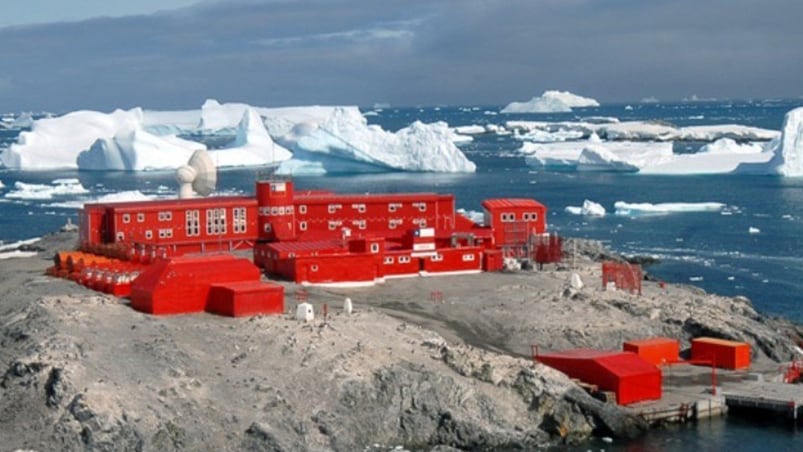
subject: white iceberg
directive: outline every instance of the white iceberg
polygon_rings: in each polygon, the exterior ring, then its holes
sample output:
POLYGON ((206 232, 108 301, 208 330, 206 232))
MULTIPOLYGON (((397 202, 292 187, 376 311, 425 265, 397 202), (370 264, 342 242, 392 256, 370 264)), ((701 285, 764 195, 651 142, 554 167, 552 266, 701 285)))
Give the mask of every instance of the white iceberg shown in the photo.
POLYGON ((759 228, 753 227, 752 226, 748 228, 748 233, 751 234, 758 234, 761 232, 759 228))
POLYGON ((285 148, 275 143, 266 130, 261 118, 255 109, 247 108, 244 112, 237 129, 236 138, 229 147, 211 152, 212 157, 218 167, 249 166, 257 166, 272 165, 292 158, 292 153, 285 148))
POLYGON ((155 199, 155 196, 147 195, 137 190, 128 190, 119 192, 105 194, 94 198, 84 197, 77 199, 66 201, 62 201, 46 204, 47 207, 71 209, 82 209, 86 203, 113 203, 120 202, 143 201, 155 199))
POLYGON ((336 108, 327 119, 321 122, 307 122, 298 124, 287 134, 276 140, 293 152, 293 159, 280 164, 278 174, 317 174, 337 172, 371 172, 392 170, 446 172, 474 172, 477 168, 453 143, 454 132, 443 122, 424 124, 418 121, 394 133, 388 132, 377 126, 367 124, 366 119, 356 109, 336 108))
POLYGON ((186 164, 195 149, 206 148, 203 144, 186 140, 174 136, 158 137, 138 127, 132 130, 121 131, 111 138, 100 138, 86 151, 79 153, 76 160, 79 169, 86 170, 106 171, 110 170, 123 171, 141 171, 174 169, 186 164))
POLYGON ((77 157, 80 152, 89 148, 96 140, 104 138, 111 139, 121 130, 134 130, 142 123, 143 110, 136 108, 128 111, 117 110, 109 114, 92 111, 76 111, 60 117, 40 119, 34 122, 32 130, 21 132, 17 143, 13 144, 0 155, 0 162, 6 167, 12 169, 37 170, 64 169, 77 169, 77 157))
POLYGON ((530 100, 526 102, 513 102, 509 104, 500 111, 502 113, 552 113, 571 112, 573 107, 597 107, 600 105, 596 100, 576 95, 567 91, 563 91, 547 90, 539 97, 534 97, 530 100))
POLYGON ((689 203, 660 203, 656 204, 648 203, 629 203, 622 201, 618 201, 614 203, 615 215, 622 216, 664 215, 674 213, 701 212, 716 212, 720 211, 725 207, 725 203, 713 202, 689 203))
POLYGON ((785 116, 780 138, 773 144, 772 149, 773 157, 768 163, 768 167, 770 172, 784 176, 791 176, 796 177, 803 176, 803 107, 799 107, 788 112, 785 116))
POLYGON ((757 143, 750 143, 740 144, 729 138, 724 138, 703 146, 697 153, 689 154, 677 154, 669 161, 660 162, 641 168, 640 173, 645 174, 676 175, 741 173, 770 174, 766 164, 773 158, 773 151, 764 149, 767 147, 757 143))
POLYGON ((565 209, 566 212, 571 214, 578 215, 598 217, 604 217, 607 213, 605 208, 600 204, 586 199, 581 207, 575 206, 567 206, 565 209))
POLYGON ((525 162, 531 166, 545 169, 571 171, 615 171, 634 172, 648 165, 673 160, 672 143, 656 142, 602 142, 596 135, 592 135, 589 140, 552 143, 524 143, 520 149, 525 156, 525 162))
MULTIPOLYGON (((627 121, 623 122, 604 120, 609 118, 588 118, 583 121, 567 121, 557 122, 535 121, 509 121, 505 123, 505 127, 514 132, 516 138, 523 141, 547 141, 543 132, 554 134, 560 132, 586 138, 595 133, 602 138, 609 141, 697 141, 712 142, 722 138, 730 138, 741 142, 750 141, 768 141, 776 139, 781 135, 778 131, 749 126, 730 124, 703 126, 676 127, 672 125, 658 121, 627 121)), ((553 141, 561 141, 559 134, 553 141)))

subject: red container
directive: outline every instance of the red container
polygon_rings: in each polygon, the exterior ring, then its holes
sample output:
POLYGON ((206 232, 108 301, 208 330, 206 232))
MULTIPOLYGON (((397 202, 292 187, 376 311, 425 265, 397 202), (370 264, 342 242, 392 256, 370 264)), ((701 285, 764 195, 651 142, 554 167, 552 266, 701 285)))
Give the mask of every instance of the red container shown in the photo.
POLYGON ((663 337, 627 341, 623 345, 623 351, 633 352, 646 361, 658 366, 674 363, 679 361, 679 340, 663 337))
POLYGON ((260 270, 246 259, 226 254, 217 255, 191 255, 157 260, 152 264, 133 282, 131 290, 131 306, 136 310, 152 314, 175 314, 201 312, 205 310, 209 296, 210 286, 214 284, 248 281, 260 281, 260 270))
POLYGON ((595 385, 602 390, 615 392, 618 405, 624 405, 647 400, 657 400, 661 398, 662 388, 662 375, 660 369, 631 352, 606 351, 583 349, 578 349, 546 354, 539 354, 536 359, 545 364, 582 381, 586 383, 595 385))
POLYGON ((749 368, 751 361, 751 356, 750 347, 747 343, 707 337, 700 337, 692 340, 692 359, 695 363, 713 365, 720 368, 731 369, 744 369, 749 368))
POLYGON ((240 282, 217 284, 211 286, 206 311, 218 314, 235 317, 263 314, 282 314, 284 310, 284 288, 280 285, 256 281, 240 282))

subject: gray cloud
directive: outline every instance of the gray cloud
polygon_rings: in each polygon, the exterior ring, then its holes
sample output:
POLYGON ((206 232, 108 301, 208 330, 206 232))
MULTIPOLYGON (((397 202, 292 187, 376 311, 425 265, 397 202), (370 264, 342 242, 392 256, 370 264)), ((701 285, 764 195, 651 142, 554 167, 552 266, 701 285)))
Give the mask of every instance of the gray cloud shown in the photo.
POLYGON ((264 105, 319 104, 370 104, 378 101, 401 105, 440 104, 503 104, 513 100, 524 100, 546 89, 566 89, 604 101, 630 101, 649 96, 674 100, 694 94, 704 97, 796 97, 803 94, 798 76, 803 70, 803 31, 796 22, 803 16, 803 3, 793 0, 672 0, 641 1, 631 0, 387 0, 367 8, 363 0, 263 1, 208 2, 200 6, 155 15, 0 29, 0 78, 14 81, 13 89, 0 90, 0 104, 7 110, 61 110, 142 106, 150 108, 197 108, 206 97, 264 105))

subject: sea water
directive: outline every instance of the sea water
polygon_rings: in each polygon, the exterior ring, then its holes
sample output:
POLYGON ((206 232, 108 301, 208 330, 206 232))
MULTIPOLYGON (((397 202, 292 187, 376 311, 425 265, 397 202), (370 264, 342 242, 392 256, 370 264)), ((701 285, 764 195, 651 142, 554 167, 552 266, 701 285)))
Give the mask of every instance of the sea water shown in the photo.
MULTIPOLYGON (((457 208, 480 212, 482 199, 497 197, 525 197, 538 199, 549 208, 548 227, 564 236, 592 238, 606 242, 613 250, 628 254, 652 256, 659 260, 647 272, 667 282, 693 284, 711 292, 729 296, 746 295, 760 312, 803 322, 803 178, 735 175, 695 176, 648 176, 639 174, 546 172, 529 169, 518 149, 522 144, 510 136, 490 134, 475 137, 474 141, 460 147, 478 168, 475 174, 386 173, 380 174, 343 174, 293 178, 299 189, 332 189, 345 193, 431 191, 455 194, 457 208), (726 205, 721 211, 676 213, 653 216, 619 216, 612 214, 617 200, 631 203, 696 202, 718 202, 726 205), (609 211, 605 217, 584 217, 566 213, 565 206, 579 206, 587 199, 599 203, 609 211)), ((150 195, 169 195, 176 192, 176 184, 172 173, 104 173, 71 171, 25 172, 0 170, 0 180, 7 186, 0 190, 0 240, 7 243, 42 235, 57 229, 69 218, 77 221, 76 209, 82 201, 125 190, 137 190, 150 195), (90 194, 77 196, 57 196, 51 199, 13 199, 6 197, 17 181, 47 185, 58 178, 77 178, 90 194)), ((445 121, 452 126, 479 124, 503 124, 506 120, 573 121, 595 116, 615 117, 621 120, 658 120, 680 125, 740 124, 780 130, 785 112, 803 104, 803 100, 777 101, 612 105, 578 110, 572 113, 527 115, 498 115, 499 107, 460 107, 386 108, 368 117, 370 122, 394 131, 414 121, 445 121)), ((594 443, 593 449, 619 450, 629 447, 651 450, 761 450, 803 450, 803 437, 782 422, 763 425, 732 418, 705 421, 695 428, 679 427, 653 433, 632 445, 594 443)), ((252 194, 257 171, 252 168, 220 171, 218 191, 232 194, 252 194)), ((17 131, 0 131, 0 148, 15 139, 17 131)), ((675 151, 692 152, 696 145, 679 144, 675 151)))

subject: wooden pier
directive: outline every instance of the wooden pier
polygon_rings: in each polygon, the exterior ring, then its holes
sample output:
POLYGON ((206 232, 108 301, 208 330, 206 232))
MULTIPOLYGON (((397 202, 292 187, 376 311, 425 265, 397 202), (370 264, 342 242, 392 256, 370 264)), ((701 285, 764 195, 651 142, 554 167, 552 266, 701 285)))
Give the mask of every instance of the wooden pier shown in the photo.
POLYGON ((724 390, 722 394, 728 407, 751 409, 768 410, 787 414, 791 418, 795 420, 799 419, 799 413, 803 403, 803 385, 771 382, 754 381, 756 382, 745 382, 738 386, 730 387, 724 390))

